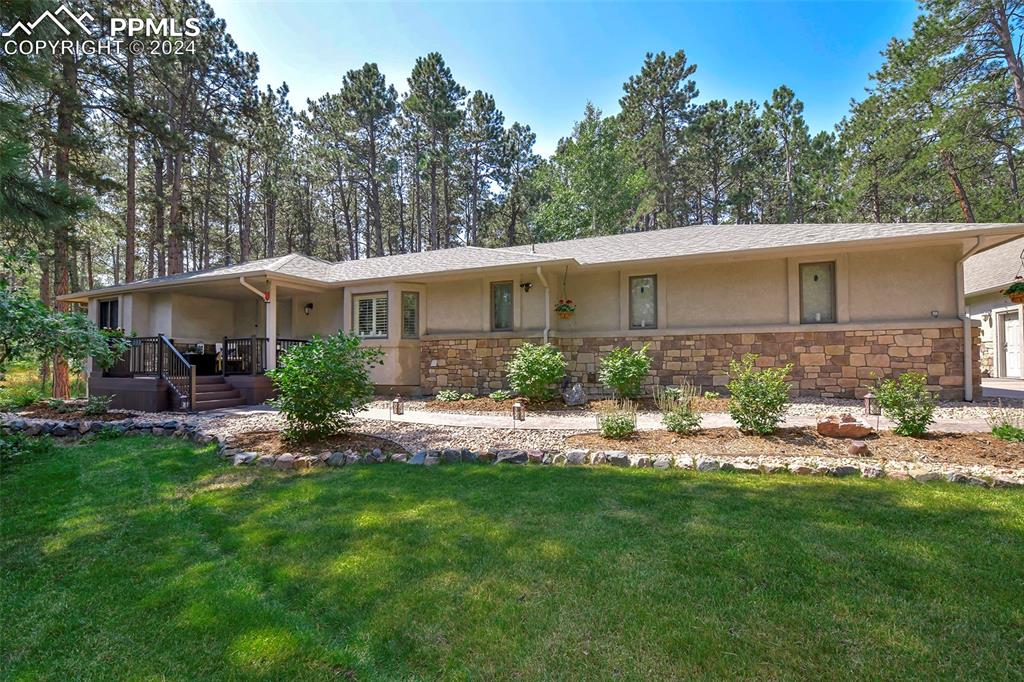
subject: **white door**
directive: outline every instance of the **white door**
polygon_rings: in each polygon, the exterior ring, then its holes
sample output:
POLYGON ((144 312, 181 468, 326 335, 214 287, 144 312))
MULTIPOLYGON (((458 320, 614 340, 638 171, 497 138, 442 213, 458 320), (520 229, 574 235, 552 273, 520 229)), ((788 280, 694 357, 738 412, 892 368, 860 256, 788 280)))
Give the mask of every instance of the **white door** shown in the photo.
POLYGON ((1003 363, 1005 377, 1019 378, 1022 376, 1021 355, 1021 322, 1018 311, 1004 313, 1001 317, 1002 321, 1003 363))

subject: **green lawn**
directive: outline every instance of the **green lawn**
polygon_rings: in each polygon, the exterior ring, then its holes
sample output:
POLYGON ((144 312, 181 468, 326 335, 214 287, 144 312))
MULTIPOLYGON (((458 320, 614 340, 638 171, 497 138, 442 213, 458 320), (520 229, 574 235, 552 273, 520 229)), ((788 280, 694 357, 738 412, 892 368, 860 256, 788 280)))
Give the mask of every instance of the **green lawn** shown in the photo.
POLYGON ((378 465, 295 474, 226 466, 211 453, 176 441, 134 437, 63 449, 5 466, 2 472, 0 678, 358 678, 723 678, 1022 678, 1024 663, 1024 493, 939 484, 587 468, 378 465))

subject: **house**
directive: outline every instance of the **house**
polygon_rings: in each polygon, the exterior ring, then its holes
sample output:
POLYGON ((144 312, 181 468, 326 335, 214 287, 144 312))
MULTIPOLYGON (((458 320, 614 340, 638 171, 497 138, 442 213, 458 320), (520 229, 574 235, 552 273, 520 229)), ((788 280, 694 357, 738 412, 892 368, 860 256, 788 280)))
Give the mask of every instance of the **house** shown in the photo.
POLYGON ((90 372, 90 390, 117 396, 114 404, 155 410, 173 406, 195 409, 263 401, 273 390, 263 373, 296 343, 344 328, 385 350, 384 365, 374 370, 373 379, 384 392, 429 393, 448 387, 484 393, 503 386, 505 362, 520 343, 550 341, 565 352, 570 377, 597 392, 600 356, 617 345, 648 345, 654 361, 649 383, 674 384, 687 380, 707 390, 725 387, 729 360, 757 352, 761 366, 792 364, 793 393, 829 397, 862 397, 878 378, 913 369, 928 374, 929 385, 944 398, 972 400, 980 385, 979 324, 965 315, 963 261, 1024 235, 1024 224, 817 224, 696 226, 507 248, 470 247, 331 263, 296 254, 71 294, 62 299, 87 304, 90 317, 103 326, 124 328, 136 335, 131 350, 114 369, 90 372), (561 299, 572 299, 576 310, 564 318, 553 309, 561 299))
POLYGON ((1024 239, 1017 239, 971 257, 965 262, 965 290, 967 309, 970 317, 980 322, 980 361, 983 376, 1005 378, 1024 378, 1024 369, 1022 365, 1022 349, 1024 345, 1024 305, 1011 303, 1001 292, 1019 276, 1024 276, 1024 239))

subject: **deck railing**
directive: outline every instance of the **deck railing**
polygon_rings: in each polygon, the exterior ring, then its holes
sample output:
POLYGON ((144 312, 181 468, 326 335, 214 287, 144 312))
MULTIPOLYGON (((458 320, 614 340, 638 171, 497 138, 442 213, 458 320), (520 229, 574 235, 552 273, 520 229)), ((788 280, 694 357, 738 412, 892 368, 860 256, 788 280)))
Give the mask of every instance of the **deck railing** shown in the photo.
POLYGON ((173 345, 173 341, 162 335, 151 337, 129 337, 125 339, 129 346, 122 355, 104 374, 110 377, 152 377, 165 379, 175 394, 180 407, 184 409, 191 409, 194 404, 195 383, 195 367, 187 361, 173 345))
MULTIPOLYGON (((267 346, 269 339, 265 337, 249 336, 251 337, 224 337, 222 349, 222 374, 227 375, 257 375, 265 373, 266 367, 267 346)), ((306 343, 306 340, 278 338, 276 344, 276 357, 281 357, 296 346, 306 343)))
POLYGON ((169 339, 161 335, 161 347, 160 366, 161 376, 165 378, 176 395, 182 409, 192 409, 195 403, 196 370, 194 366, 186 360, 169 339))

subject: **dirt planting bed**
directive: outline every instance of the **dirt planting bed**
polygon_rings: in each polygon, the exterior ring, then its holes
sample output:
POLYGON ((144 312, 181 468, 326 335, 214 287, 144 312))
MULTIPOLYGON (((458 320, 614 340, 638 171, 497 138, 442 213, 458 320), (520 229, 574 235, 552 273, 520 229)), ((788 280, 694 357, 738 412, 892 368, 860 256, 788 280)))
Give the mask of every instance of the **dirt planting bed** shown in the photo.
POLYGON ((108 412, 101 414, 86 414, 79 410, 62 412, 43 404, 37 404, 18 412, 19 416, 25 418, 42 419, 68 422, 72 421, 107 422, 122 420, 133 415, 133 413, 115 412, 108 412))
MULTIPOLYGON (((850 440, 821 437, 813 429, 803 428, 780 429, 775 435, 765 437, 746 435, 733 428, 717 428, 684 437, 664 430, 638 432, 635 436, 622 440, 604 438, 595 433, 573 435, 566 438, 566 447, 599 450, 620 450, 631 453, 749 456, 771 455, 788 456, 849 457, 846 450, 850 440)), ((869 449, 868 456, 873 458, 920 462, 944 462, 969 465, 993 465, 1024 468, 1024 444, 1002 441, 989 434, 934 433, 921 438, 907 438, 885 432, 865 440, 869 449)))
POLYGON ((258 431, 235 434, 231 446, 239 450, 277 455, 285 453, 317 455, 326 451, 343 451, 350 450, 362 452, 380 449, 384 454, 409 453, 404 447, 389 439, 358 433, 344 433, 313 441, 298 443, 294 443, 284 440, 280 431, 258 431))

